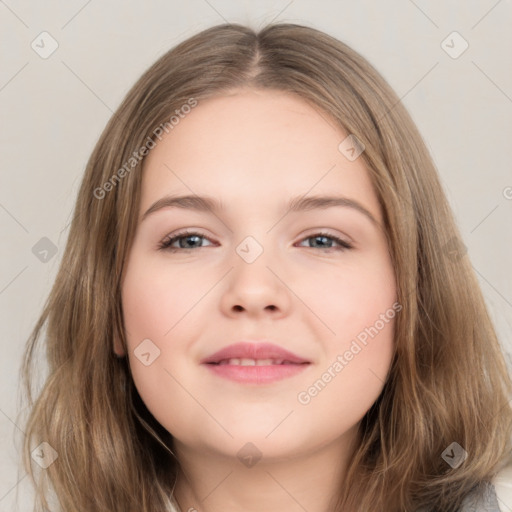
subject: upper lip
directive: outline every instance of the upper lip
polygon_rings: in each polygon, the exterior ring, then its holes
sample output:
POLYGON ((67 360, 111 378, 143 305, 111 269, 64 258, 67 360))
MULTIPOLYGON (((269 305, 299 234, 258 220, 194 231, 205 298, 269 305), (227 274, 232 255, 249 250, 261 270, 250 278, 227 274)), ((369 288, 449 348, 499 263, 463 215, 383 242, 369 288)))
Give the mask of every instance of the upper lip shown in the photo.
POLYGON ((225 347, 205 358, 201 360, 201 364, 210 363, 218 363, 223 360, 236 358, 243 359, 271 359, 288 361, 292 363, 310 363, 307 360, 277 345, 270 343, 260 343, 238 342, 225 347))

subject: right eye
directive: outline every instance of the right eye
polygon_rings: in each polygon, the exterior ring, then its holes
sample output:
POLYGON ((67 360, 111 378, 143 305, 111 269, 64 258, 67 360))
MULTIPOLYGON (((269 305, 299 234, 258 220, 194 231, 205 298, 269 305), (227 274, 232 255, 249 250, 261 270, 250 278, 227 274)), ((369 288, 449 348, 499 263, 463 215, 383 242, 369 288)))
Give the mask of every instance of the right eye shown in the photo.
POLYGON ((159 250, 167 250, 173 252, 180 250, 189 250, 197 248, 201 248, 201 246, 191 246, 193 247, 181 246, 187 243, 195 244, 199 241, 204 240, 210 240, 204 236, 199 233, 192 231, 184 231, 165 238, 160 243, 158 247, 159 250), (173 247, 174 242, 178 242, 178 247, 173 247), (184 244, 179 243, 184 240, 184 244))

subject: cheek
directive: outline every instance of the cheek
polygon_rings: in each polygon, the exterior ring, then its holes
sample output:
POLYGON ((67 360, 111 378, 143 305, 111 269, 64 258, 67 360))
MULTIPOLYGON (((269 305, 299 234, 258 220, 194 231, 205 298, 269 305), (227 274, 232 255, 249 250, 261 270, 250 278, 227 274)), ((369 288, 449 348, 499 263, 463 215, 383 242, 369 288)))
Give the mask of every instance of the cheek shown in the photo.
POLYGON ((396 299, 396 292, 394 272, 390 260, 379 254, 379 257, 362 259, 348 261, 346 265, 325 265, 309 272, 303 272, 293 280, 295 289, 306 305, 323 323, 324 337, 326 341, 331 340, 338 349, 366 328, 374 325, 376 321, 392 307, 396 299))
POLYGON ((179 340, 187 340, 186 322, 180 322, 192 304, 197 301, 197 293, 183 274, 175 270, 171 273, 168 266, 159 265, 136 253, 132 253, 126 271, 122 287, 122 305, 129 360, 133 380, 138 392, 146 406, 156 419, 169 430, 173 429, 173 412, 188 405, 188 397, 176 380, 172 377, 175 373, 172 363, 174 353, 185 350, 179 340), (173 397, 174 407, 169 407, 169 397, 173 397), (172 351, 168 350, 170 340, 174 341, 172 351))
POLYGON ((320 363, 318 370, 297 394, 296 402, 301 413, 298 417, 305 418, 310 415, 320 418, 324 429, 334 436, 340 430, 348 429, 360 421, 380 395, 386 381, 393 357, 394 347, 394 323, 396 319, 395 309, 391 308, 388 312, 387 323, 383 320, 374 321, 370 326, 359 329, 353 328, 354 332, 358 331, 353 337, 347 336, 339 343, 331 343, 327 350, 327 358, 320 363))
POLYGON ((129 341, 129 346, 133 349, 137 343, 146 338, 154 339, 158 345, 158 339, 162 342, 168 338, 168 333, 186 314, 191 305, 197 302, 199 290, 195 284, 193 275, 186 274, 176 269, 171 270, 169 265, 153 264, 135 256, 128 265, 125 278, 123 283, 122 298, 124 319, 129 341))
POLYGON ((328 411, 331 418, 346 422, 348 410, 352 419, 362 417, 378 397, 383 387, 392 361, 394 349, 394 326, 401 307, 396 301, 395 274, 390 260, 381 253, 374 258, 359 260, 357 266, 327 269, 313 279, 302 278, 301 294, 308 299, 308 305, 323 322, 324 355, 312 380, 301 389, 302 395, 297 394, 297 400, 309 413, 322 414, 328 411))

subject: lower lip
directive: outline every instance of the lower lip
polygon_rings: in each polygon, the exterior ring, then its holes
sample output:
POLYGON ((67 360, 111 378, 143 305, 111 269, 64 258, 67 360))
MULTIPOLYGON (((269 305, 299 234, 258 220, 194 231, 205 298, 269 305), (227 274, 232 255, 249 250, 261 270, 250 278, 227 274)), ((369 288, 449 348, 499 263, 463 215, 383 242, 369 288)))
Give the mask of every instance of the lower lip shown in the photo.
POLYGON ((266 384, 274 382, 297 375, 307 368, 310 364, 286 364, 262 366, 254 365, 250 366, 230 365, 206 364, 209 370, 215 374, 223 378, 242 383, 261 384, 266 384))

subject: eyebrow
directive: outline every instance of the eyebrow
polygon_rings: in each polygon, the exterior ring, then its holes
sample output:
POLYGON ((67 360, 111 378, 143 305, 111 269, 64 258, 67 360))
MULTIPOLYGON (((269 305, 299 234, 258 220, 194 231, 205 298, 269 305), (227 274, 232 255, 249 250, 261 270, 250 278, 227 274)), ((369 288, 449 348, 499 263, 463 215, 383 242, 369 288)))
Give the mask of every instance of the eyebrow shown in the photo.
MULTIPOLYGON (((288 211, 295 212, 300 212, 318 209, 325 209, 333 207, 345 207, 354 209, 368 218, 376 227, 380 228, 380 224, 370 211, 357 201, 349 198, 337 196, 299 196, 291 199, 288 205, 288 211)), ((149 215, 164 208, 173 207, 204 212, 211 211, 212 213, 225 211, 225 205, 213 197, 193 195, 177 196, 168 195, 161 198, 151 205, 147 211, 141 216, 141 222, 145 220, 149 215)))

